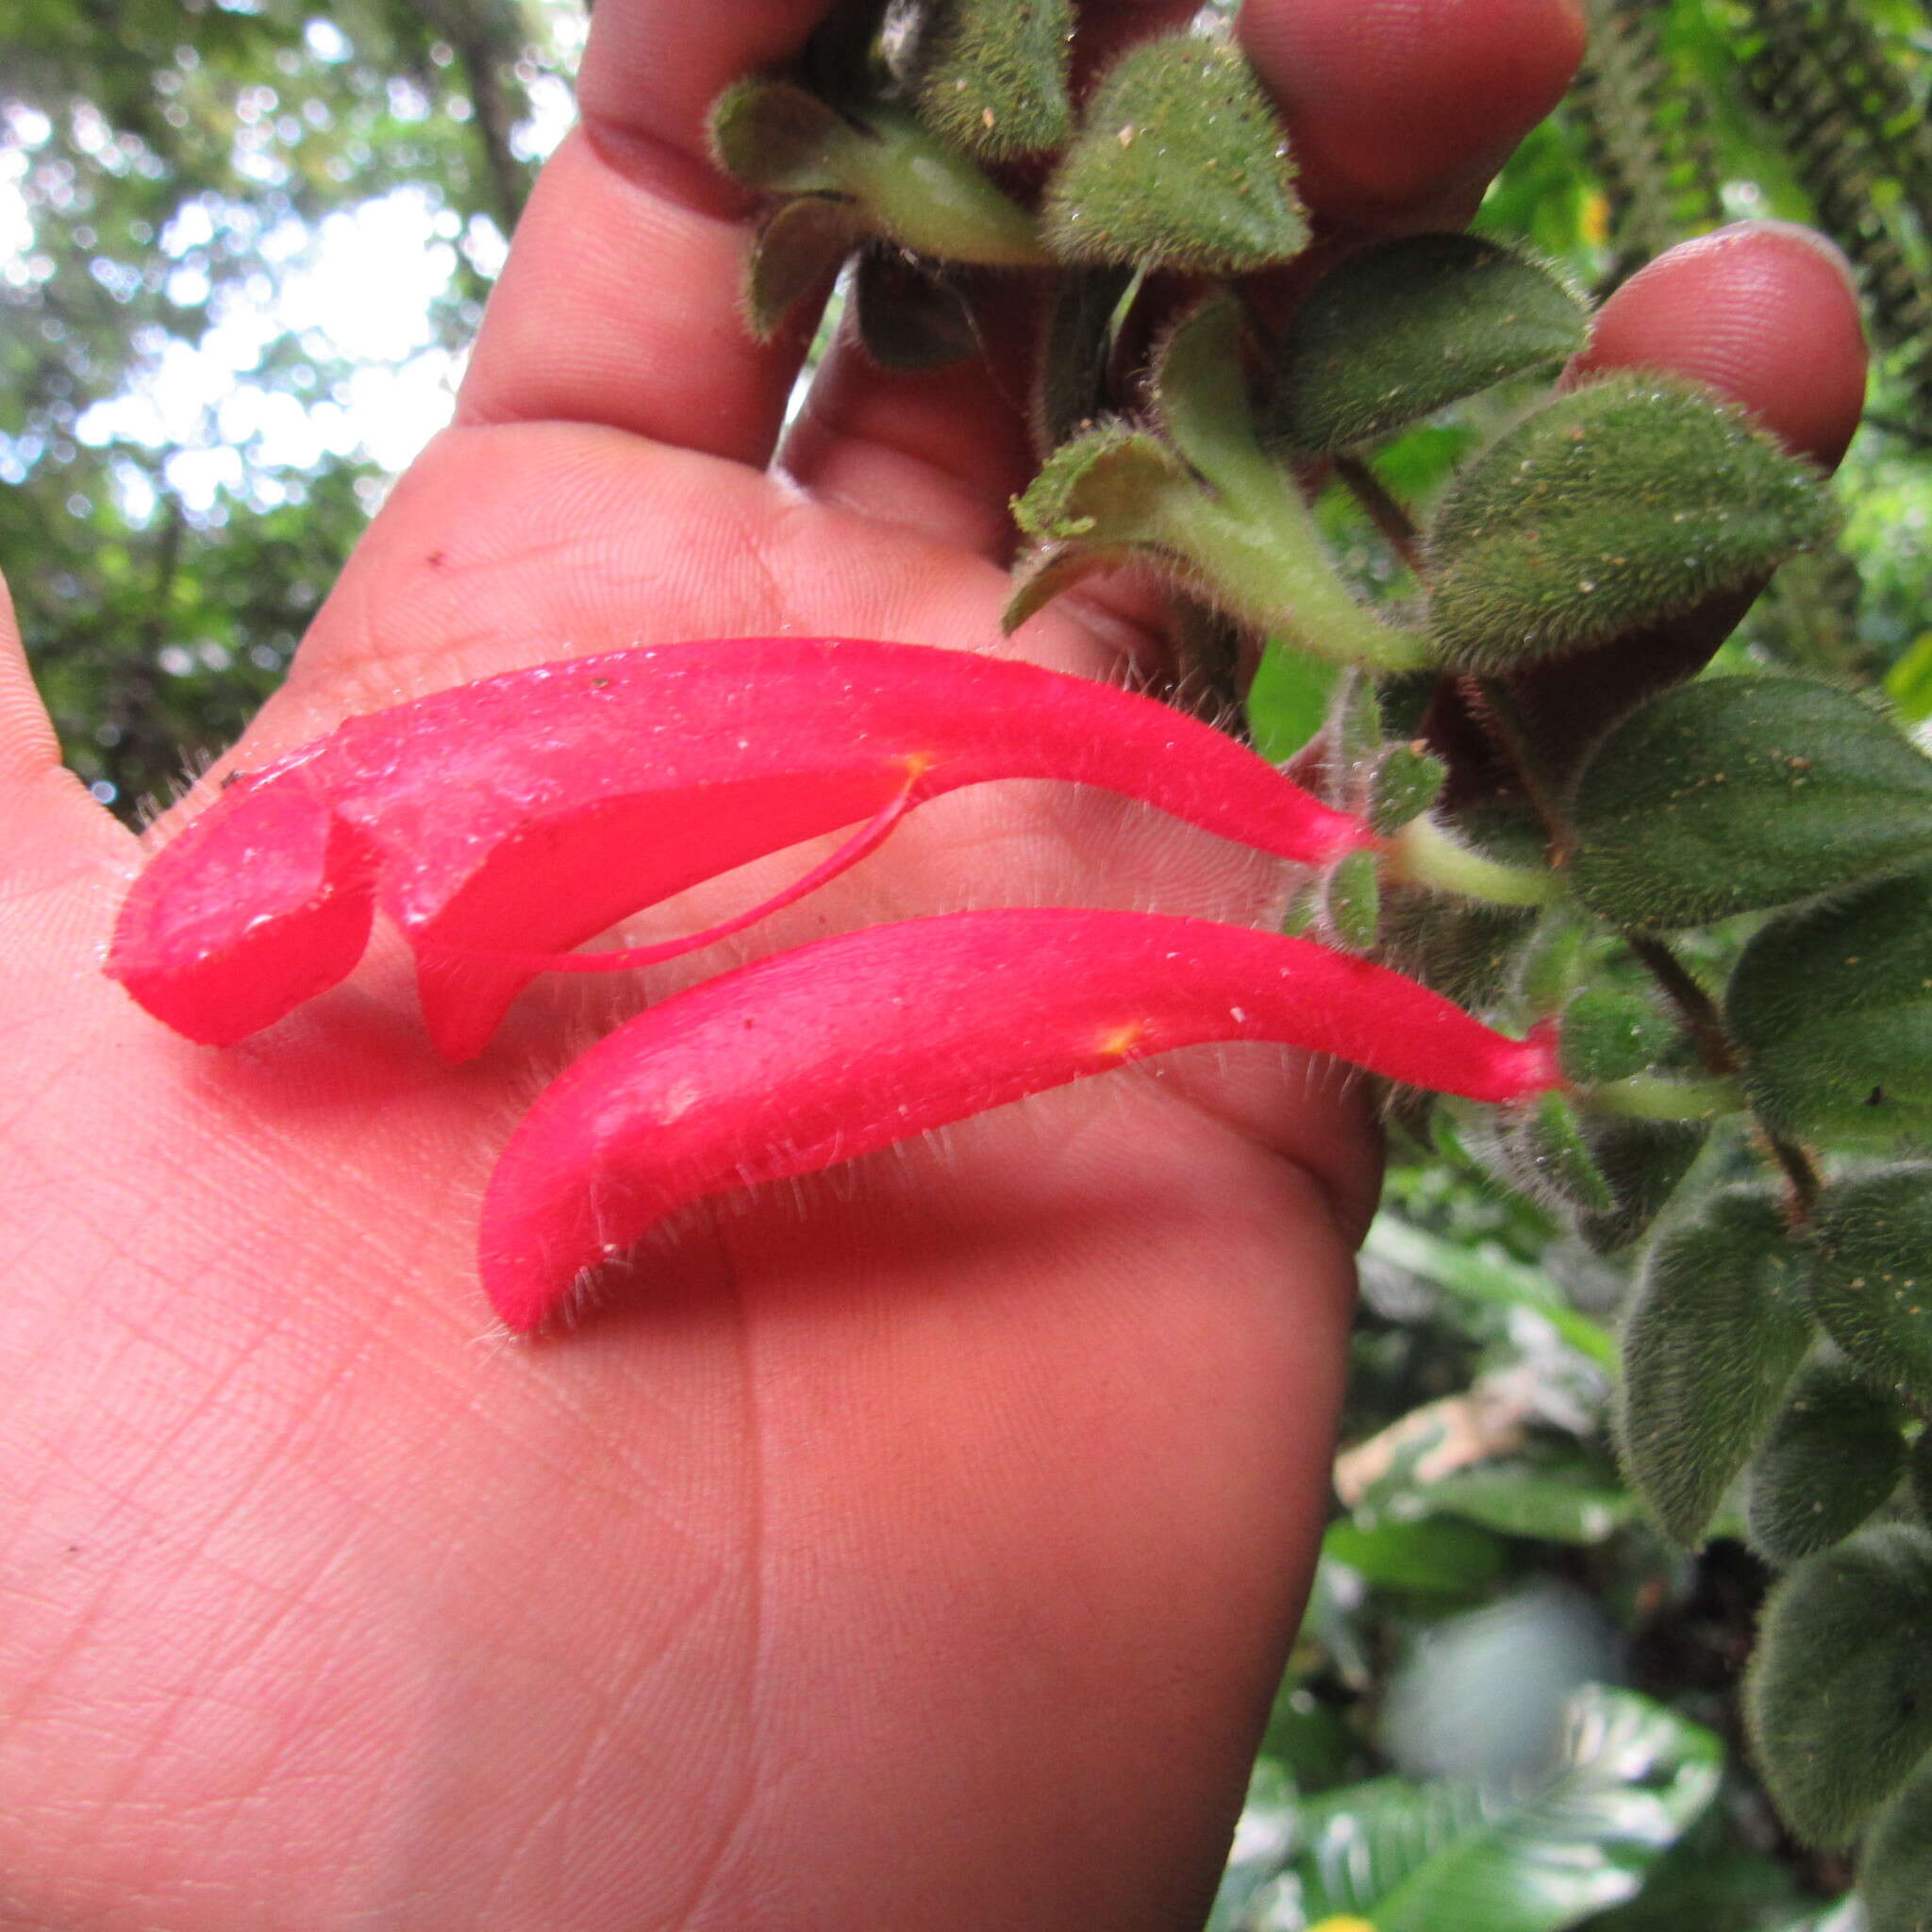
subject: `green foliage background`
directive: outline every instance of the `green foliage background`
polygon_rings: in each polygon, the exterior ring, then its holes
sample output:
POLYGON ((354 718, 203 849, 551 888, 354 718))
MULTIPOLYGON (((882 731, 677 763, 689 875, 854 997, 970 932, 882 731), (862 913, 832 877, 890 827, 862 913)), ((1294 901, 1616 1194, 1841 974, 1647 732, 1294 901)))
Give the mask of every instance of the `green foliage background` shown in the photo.
MULTIPOLYGON (((1625 1491, 1607 1441, 1624 1275, 1524 1201, 1497 1196, 1454 1145, 1399 1159, 1368 1253, 1336 1508, 1315 1599, 1270 1727, 1216 1927, 1428 1926, 1432 1932, 1848 1927, 1846 1867, 1788 1840, 1741 1754, 1737 1685, 1769 1576, 1733 1533, 1692 1558, 1669 1549, 1625 1491)), ((360 444, 338 431, 299 462, 243 433, 238 465, 197 472, 194 460, 237 440, 216 406, 189 443, 102 429, 101 406, 138 391, 242 306, 271 312, 325 218, 409 188, 421 194, 449 262, 433 334, 459 351, 527 187, 544 108, 580 43, 582 18, 563 0, 341 0, 324 15, 292 0, 0 0, 0 182, 17 190, 26 228, 0 244, 0 554, 72 764, 117 809, 135 814, 230 739, 270 688, 389 479, 360 444)), ((1601 291, 1670 242, 1741 216, 1819 221, 1859 264, 1880 374, 1840 491, 1847 520, 1840 548, 1784 572, 1726 658, 1882 678, 1907 720, 1932 719, 1932 625, 1923 585, 1932 507, 1931 24, 1922 0, 1589 0, 1594 49, 1583 85, 1521 151, 1486 202, 1480 228, 1539 248, 1601 291)), ((311 417, 350 397, 354 363, 314 330, 272 330, 242 380, 311 417)), ((1469 415, 1408 434, 1375 459, 1399 496, 1424 502, 1483 431, 1469 415)), ((1325 532, 1371 592, 1398 587, 1370 528, 1339 491, 1323 504, 1325 532)), ((1285 756, 1312 724, 1311 693, 1273 664, 1257 705, 1264 737, 1285 756)), ((1745 1175, 1743 1149, 1719 1134, 1702 1157, 1710 1178, 1745 1175)))

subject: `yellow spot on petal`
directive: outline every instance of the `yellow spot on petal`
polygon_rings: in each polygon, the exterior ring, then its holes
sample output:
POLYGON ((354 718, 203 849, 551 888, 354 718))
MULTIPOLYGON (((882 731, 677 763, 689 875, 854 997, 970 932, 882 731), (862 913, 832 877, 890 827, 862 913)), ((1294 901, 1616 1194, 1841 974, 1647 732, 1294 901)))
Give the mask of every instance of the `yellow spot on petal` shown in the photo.
POLYGON ((1149 1023, 1137 1020, 1115 1026, 1103 1034, 1098 1044, 1100 1054, 1109 1058, 1124 1058, 1130 1054, 1145 1038, 1149 1030, 1149 1023))

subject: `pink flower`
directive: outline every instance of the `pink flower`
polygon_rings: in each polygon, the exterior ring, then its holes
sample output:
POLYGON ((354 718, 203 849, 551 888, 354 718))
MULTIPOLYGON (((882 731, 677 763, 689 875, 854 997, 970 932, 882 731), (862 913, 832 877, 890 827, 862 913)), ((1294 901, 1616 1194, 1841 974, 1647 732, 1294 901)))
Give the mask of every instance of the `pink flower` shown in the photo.
POLYGON ((1517 1103, 1561 1085, 1554 1041, 1541 1031, 1522 1042, 1494 1032, 1437 994, 1386 968, 1300 940, 1203 921, 1127 912, 1054 909, 969 912, 883 925, 786 952, 694 987, 635 1019, 590 1051, 549 1087, 511 1139, 488 1189, 480 1237, 480 1268, 491 1301, 511 1329, 529 1331, 558 1307, 584 1273, 630 1244, 672 1209, 710 1193, 817 1170, 983 1110, 1174 1047, 1208 1041, 1266 1040, 1339 1056, 1389 1077, 1485 1101, 1517 1103))

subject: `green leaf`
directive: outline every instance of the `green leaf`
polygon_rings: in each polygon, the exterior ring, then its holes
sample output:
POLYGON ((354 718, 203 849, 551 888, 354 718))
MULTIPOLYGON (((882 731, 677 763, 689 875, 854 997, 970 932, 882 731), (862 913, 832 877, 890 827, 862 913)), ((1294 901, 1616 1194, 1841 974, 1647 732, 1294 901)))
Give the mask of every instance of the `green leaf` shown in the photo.
POLYGON ((770 342, 800 302, 828 285, 842 261, 863 237, 864 225, 850 203, 837 195, 803 194, 776 206, 762 220, 751 253, 744 301, 752 331, 760 342, 770 342))
POLYGON ((1391 836, 1435 805, 1446 782, 1449 771, 1445 762, 1429 752, 1419 742, 1391 745, 1376 763, 1371 786, 1367 817, 1372 829, 1382 837, 1391 836))
POLYGON ((1278 639, 1270 639, 1245 699, 1247 721, 1257 751, 1273 762, 1282 763, 1305 747, 1325 723, 1341 670, 1337 664, 1278 639))
POLYGON ((1708 1123, 1626 1120, 1592 1115, 1585 1117, 1584 1131, 1594 1163, 1608 1189, 1613 1204, 1607 1211, 1580 1213, 1576 1223, 1578 1235, 1597 1254, 1612 1254, 1641 1238, 1668 1205, 1708 1138, 1708 1123))
POLYGON ((1488 1530, 1445 1517, 1424 1517, 1410 1521, 1383 1520, 1366 1523, 1344 1519, 1330 1525, 1323 1540, 1323 1557, 1347 1565, 1374 1585, 1428 1594, 1474 1598, 1485 1594, 1503 1574, 1507 1558, 1502 1543, 1488 1530))
POLYGON ((1623 1338, 1624 1373, 1618 1420, 1621 1454, 1632 1481, 1670 1537, 1687 1548, 1698 1544, 1728 1488, 1757 1446, 1808 1344, 1812 1328, 1796 1282, 1801 1261, 1774 1201, 1759 1190, 1732 1190, 1711 1197, 1698 1219, 1671 1230, 1650 1254, 1623 1338))
POLYGON ((914 372, 942 367, 969 358, 979 347, 973 318, 958 290, 921 262, 899 254, 872 253, 861 258, 853 292, 858 336, 869 358, 881 369, 914 372))
POLYGON ((1571 1700, 1564 1748, 1553 1773, 1503 1786, 1447 1779, 1421 1785, 1391 1777, 1343 1789, 1304 1805, 1292 1873, 1304 1925, 1333 1918, 1363 1920, 1377 1932, 1444 1932, 1448 1926, 1491 1932, 1559 1932, 1635 1895, 1658 1859, 1707 1807, 1719 1788, 1723 1750, 1715 1737, 1634 1693, 1592 1686, 1571 1700))
POLYGON ((1932 1650, 1932 1533, 1900 1525, 1884 1525, 1807 1561, 1774 1591, 1767 1605, 1746 1687, 1747 1716, 1760 1769, 1786 1822, 1806 1841, 1826 1847, 1846 1845, 1932 1745, 1932 1696, 1926 1695, 1925 1658, 1932 1650))
POLYGON ((941 146, 911 118, 884 107, 867 106, 863 122, 846 116, 794 83, 752 77, 726 90, 712 106, 708 131, 714 156, 723 169, 754 189, 779 195, 843 195, 869 233, 940 259, 996 266, 1039 266, 1045 261, 1034 218, 963 158, 941 146))
POLYGON ((1560 1039, 1561 1064, 1566 1076, 1581 1086, 1629 1078, 1653 1065, 1674 1046, 1678 1029, 1646 995, 1606 988, 1587 988, 1574 996, 1564 1010, 1560 1039))
POLYGON ((1108 411, 1110 390, 1108 377, 1117 323, 1137 283, 1129 269, 1068 271, 1056 276, 1043 345, 1035 369, 1029 408, 1031 425, 1039 447, 1050 450, 1094 427, 1108 411))
POLYGON ((1842 1541, 1889 1499, 1897 1488, 1907 1458, 1902 1412, 1895 1399, 1827 1347, 1799 1369, 1751 1467, 1747 1518, 1751 1543, 1773 1563, 1786 1567, 1842 1541))
POLYGON ((1932 849, 1932 764, 1878 715, 1833 686, 1796 677, 1741 675, 1715 678, 1673 690, 1644 706, 1610 732, 1582 774, 1572 816, 1579 841, 1570 874, 1577 897, 1600 917, 1624 925, 1683 926, 1790 903, 1906 865, 1932 849))
POLYGON ((1508 1178, 1534 1200, 1593 1213, 1609 1213, 1615 1205, 1607 1181, 1596 1165, 1584 1124, 1572 1102, 1561 1093, 1545 1093, 1527 1108, 1498 1121, 1494 1147, 1508 1178))
POLYGON ((1546 404, 1476 458, 1453 485, 1430 536, 1430 625, 1446 657, 1481 673, 1578 651, 1766 576, 1782 559, 1822 541, 1834 527, 1830 501, 1819 478, 1733 409, 1702 391, 1655 375, 1609 376, 1546 404))
POLYGON ((1191 492, 1198 487, 1176 458, 1158 439, 1120 423, 1099 426, 1057 448, 1012 510, 1022 532, 1046 543, 1090 541, 1120 548, 1153 544, 1162 534, 1158 511, 1161 499, 1174 491, 1191 492))
POLYGON ((1578 1545, 1600 1543, 1634 1516, 1637 1505, 1627 1492, 1602 1480, 1589 1468, 1547 1469, 1526 1464, 1490 1464, 1440 1477, 1415 1492, 1436 1512, 1474 1523, 1504 1535, 1578 1545))
POLYGON ((1352 854, 1329 869, 1324 880, 1324 909, 1326 923, 1340 945, 1348 950, 1364 953, 1374 949, 1379 930, 1380 898, 1377 858, 1371 852, 1352 854))
POLYGON ((722 169, 745 185, 768 192, 790 194, 833 194, 845 190, 844 156, 864 135, 827 103, 792 83, 750 76, 727 88, 712 105, 708 130, 714 158, 722 169))
POLYGON ((1298 308, 1280 340, 1264 433, 1270 441, 1297 454, 1323 454, 1367 441, 1517 375, 1557 367, 1585 344, 1588 312, 1581 297, 1549 270, 1491 242, 1463 233, 1409 237, 1353 254, 1323 278, 1298 308))
POLYGON ((918 100, 924 120, 944 141, 981 158, 996 161, 1060 146, 1073 131, 1068 82, 1074 19, 1073 0, 941 0, 936 20, 928 25, 918 100))
POLYGON ((1724 997, 1726 1024, 1745 1058, 1745 1082, 1754 1105, 1769 1125, 1791 1135, 1828 1134, 1840 1141, 1882 1140, 1932 1126, 1932 869, 1921 869, 1902 877, 1884 879, 1767 923, 1744 949, 1724 997))
POLYGON ((1258 441, 1243 360, 1245 324, 1241 306, 1228 294, 1212 295, 1183 315, 1156 348, 1150 388, 1159 423, 1172 445, 1224 495, 1242 504, 1271 505, 1280 493, 1295 487, 1266 457, 1258 441))
POLYGON ((1932 716, 1932 630, 1921 635, 1886 675, 1885 689, 1902 718, 1908 723, 1919 723, 1932 716))
POLYGON ((1286 138, 1265 91, 1239 49, 1226 38, 1185 33, 1152 40, 1129 51, 1105 76, 1088 107, 1082 129, 1049 185, 1042 220, 1050 248, 1066 262, 1154 266, 1204 275, 1243 275, 1293 258, 1307 245, 1307 226, 1293 187, 1294 171, 1286 138))
POLYGON ((1923 1403, 1932 1400, 1932 1165, 1922 1162, 1832 1184, 1819 1201, 1814 1223, 1816 1252, 1809 1297, 1823 1325, 1854 1362, 1923 1403))
POLYGON ((1449 1241, 1386 1212, 1377 1216, 1364 1243, 1363 1254, 1437 1284, 1448 1291, 1483 1307, 1525 1310, 1544 1320, 1577 1353, 1604 1369, 1615 1367, 1618 1346, 1606 1328, 1572 1307, 1549 1274, 1514 1260, 1497 1249, 1449 1241))
POLYGON ((1932 1757, 1925 1758, 1874 1821, 1858 1867, 1858 1880, 1866 1932, 1932 1932, 1932 1757))

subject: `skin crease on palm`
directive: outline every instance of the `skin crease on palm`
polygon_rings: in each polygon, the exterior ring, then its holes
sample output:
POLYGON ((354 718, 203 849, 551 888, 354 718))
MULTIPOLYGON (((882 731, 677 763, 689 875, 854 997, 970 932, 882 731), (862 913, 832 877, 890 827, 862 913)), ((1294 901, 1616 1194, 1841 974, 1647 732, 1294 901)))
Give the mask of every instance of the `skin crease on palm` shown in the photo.
MULTIPOLYGON (((351 983, 233 1052, 189 1047, 99 975, 105 938, 140 852, 63 771, 14 646, 0 676, 0 952, 9 1076, 0 1124, 0 1925, 8 1932, 391 1932, 1173 1928, 1200 1923, 1306 1585, 1322 1519, 1357 1239, 1375 1192, 1375 1144, 1347 1079, 1267 1048, 1205 1049, 1043 1097, 800 1185, 711 1204, 654 1240, 580 1330, 527 1346, 492 1333, 473 1271, 475 1216, 491 1159, 541 1082, 642 996, 821 933, 953 907, 1076 903, 1263 920, 1284 886, 1278 871, 1129 808, 1041 786, 991 787, 936 804, 837 889, 634 988, 573 981, 528 995, 483 1059, 448 1068, 424 1040, 399 944, 381 941, 351 983)), ((1069 600, 998 646, 1006 501, 1026 460, 1006 390, 980 373, 885 380, 839 349, 783 453, 772 449, 801 342, 755 349, 736 311, 744 209, 701 160, 702 108, 729 77, 783 58, 811 24, 808 1, 600 0, 581 88, 586 122, 546 169, 475 354, 458 417, 392 493, 276 696, 223 769, 255 764, 354 712, 522 663, 652 640, 794 630, 1005 649, 1105 677, 1144 646, 1158 606, 1120 586, 1069 600)), ((1295 127, 1313 197, 1329 216, 1387 231, 1465 214, 1486 175, 1562 91, 1582 43, 1571 0, 1249 0, 1242 30, 1295 127)), ((1787 229, 1755 229, 1665 260, 1610 308, 1599 355, 1712 374, 1803 450, 1833 461, 1855 423, 1864 367, 1851 296, 1830 255, 1787 229)), ((632 927, 635 941, 719 916, 803 862, 797 853, 632 927)), ((1142 6, 1090 22, 1111 36, 1174 18, 1142 6)))

